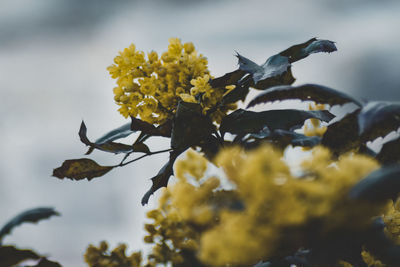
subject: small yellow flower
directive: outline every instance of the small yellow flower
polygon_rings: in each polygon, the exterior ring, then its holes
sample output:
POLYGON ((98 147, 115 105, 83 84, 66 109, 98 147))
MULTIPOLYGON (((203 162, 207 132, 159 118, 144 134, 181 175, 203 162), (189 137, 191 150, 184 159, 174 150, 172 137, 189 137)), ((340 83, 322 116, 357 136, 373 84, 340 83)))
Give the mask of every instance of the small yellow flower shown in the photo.
POLYGON ((195 48, 192 42, 187 42, 189 43, 185 43, 184 46, 185 53, 190 54, 195 51, 195 48))
POLYGON ((194 96, 193 95, 185 94, 187 93, 183 93, 179 94, 180 97, 184 102, 197 103, 197 102, 194 96))

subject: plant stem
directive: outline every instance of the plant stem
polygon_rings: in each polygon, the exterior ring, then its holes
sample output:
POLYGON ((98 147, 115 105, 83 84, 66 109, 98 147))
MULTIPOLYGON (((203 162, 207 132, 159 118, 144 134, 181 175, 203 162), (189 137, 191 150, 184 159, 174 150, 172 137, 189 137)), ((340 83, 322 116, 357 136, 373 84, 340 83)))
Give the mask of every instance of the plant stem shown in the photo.
POLYGON ((113 166, 116 167, 120 167, 124 166, 141 159, 148 156, 161 153, 173 151, 172 150, 171 148, 167 149, 158 151, 151 152, 134 159, 131 160, 124 163, 123 162, 126 158, 126 157, 122 160, 120 164, 113 166))

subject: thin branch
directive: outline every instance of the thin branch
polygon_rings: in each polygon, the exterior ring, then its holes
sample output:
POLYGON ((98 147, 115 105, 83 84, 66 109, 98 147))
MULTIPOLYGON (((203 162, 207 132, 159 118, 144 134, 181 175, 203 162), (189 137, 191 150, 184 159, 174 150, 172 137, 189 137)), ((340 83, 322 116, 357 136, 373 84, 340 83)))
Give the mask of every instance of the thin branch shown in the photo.
POLYGON ((151 152, 134 159, 131 160, 124 163, 122 162, 126 159, 124 157, 124 159, 120 164, 113 166, 116 167, 121 167, 127 165, 131 163, 139 160, 143 158, 151 155, 163 153, 172 151, 171 147, 170 149, 168 149, 157 151, 151 152))

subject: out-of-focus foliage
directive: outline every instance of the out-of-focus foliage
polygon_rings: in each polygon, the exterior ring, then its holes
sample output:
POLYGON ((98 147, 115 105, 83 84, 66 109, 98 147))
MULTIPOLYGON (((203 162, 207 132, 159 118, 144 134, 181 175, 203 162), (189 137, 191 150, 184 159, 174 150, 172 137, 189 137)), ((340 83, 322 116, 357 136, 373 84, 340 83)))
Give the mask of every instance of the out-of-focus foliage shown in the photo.
POLYGON ((168 50, 160 55, 153 51, 146 55, 133 45, 119 53, 108 70, 118 83, 114 90, 115 100, 122 115, 131 118, 131 122, 109 132, 94 142, 88 139, 86 125, 82 122, 79 132, 80 140, 89 147, 88 154, 95 149, 124 155, 118 165, 102 166, 89 159, 66 160, 52 175, 61 178, 66 177, 77 180, 102 176, 113 168, 125 166, 142 158, 160 153, 169 152, 169 160, 152 179, 152 185, 142 199, 142 205, 147 204, 151 195, 161 188, 167 187, 162 193, 157 208, 146 213, 151 221, 144 226, 147 232, 144 241, 152 245, 152 251, 144 258, 139 251, 127 256, 124 244, 110 251, 105 241, 97 247, 90 245, 85 255, 86 262, 92 267, 119 266, 154 266, 158 264, 181 266, 400 266, 400 248, 399 239, 400 225, 398 194, 400 190, 398 138, 383 145, 382 151, 375 153, 369 146, 369 142, 398 129, 400 125, 398 103, 361 101, 344 93, 321 85, 309 84, 293 86, 292 63, 315 53, 337 51, 334 42, 314 38, 269 57, 262 66, 237 53, 239 68, 220 77, 212 77, 207 66, 207 59, 196 51, 192 43, 183 43, 174 37, 169 43, 168 50), (247 108, 264 103, 296 99, 310 102, 309 110, 288 109, 256 111, 236 108, 238 100, 245 101, 251 89, 264 90, 250 102, 247 108), (309 157, 299 160, 303 163, 296 171, 285 161, 293 146, 301 146, 309 157), (170 148, 152 152, 145 142, 154 135, 170 138, 170 148), (353 112, 337 120, 330 110, 331 106, 351 103, 357 107, 353 112), (136 140, 130 144, 118 143, 114 141, 125 137, 138 131, 136 140), (208 169, 213 163, 224 172, 214 176, 208 169), (177 179, 174 185, 168 186, 169 178, 174 175, 177 179), (180 158, 186 150, 186 159, 180 158), (130 160, 137 152, 142 154, 130 160))
POLYGON ((3 246, 1 242, 5 235, 10 234, 14 227, 28 222, 35 223, 48 218, 55 215, 59 216, 60 214, 52 208, 44 207, 41 207, 28 210, 19 214, 6 223, 0 230, 0 266, 5 267, 17 266, 20 263, 29 260, 38 260, 37 264, 31 267, 61 267, 61 265, 56 262, 49 261, 46 257, 39 254, 31 250, 23 249, 16 248, 15 246, 4 245, 3 246))

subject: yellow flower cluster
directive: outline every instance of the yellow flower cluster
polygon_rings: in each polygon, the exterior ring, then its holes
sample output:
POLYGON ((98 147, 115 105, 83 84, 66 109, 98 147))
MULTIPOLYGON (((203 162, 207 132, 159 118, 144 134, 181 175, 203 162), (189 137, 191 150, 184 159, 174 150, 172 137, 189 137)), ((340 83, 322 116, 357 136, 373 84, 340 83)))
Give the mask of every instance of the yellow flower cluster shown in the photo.
POLYGON ((395 203, 392 202, 390 203, 388 211, 383 215, 383 219, 385 224, 385 228, 384 230, 387 236, 388 236, 398 245, 400 245, 400 199, 399 197, 395 203))
MULTIPOLYGON (((148 212, 147 217, 153 221, 145 225, 147 233, 143 241, 153 244, 152 252, 148 256, 147 264, 143 265, 140 253, 134 253, 130 256, 125 256, 125 246, 119 246, 110 253, 106 244, 102 243, 99 248, 90 245, 85 255, 85 259, 89 266, 103 267, 116 266, 155 266, 159 264, 172 264, 172 266, 188 266, 197 261, 208 266, 249 266, 263 259, 287 256, 303 246, 309 232, 303 231, 303 226, 316 221, 321 227, 314 234, 318 240, 324 240, 326 235, 346 229, 350 231, 358 231, 370 226, 370 218, 383 213, 388 235, 398 243, 399 237, 399 212, 400 202, 392 203, 388 212, 386 203, 374 204, 368 202, 351 200, 347 197, 350 189, 363 177, 379 166, 373 159, 360 155, 345 155, 334 161, 328 149, 317 147, 313 149, 311 157, 303 161, 302 166, 303 175, 299 177, 293 176, 283 158, 283 152, 266 145, 248 153, 237 147, 225 148, 214 160, 223 170, 234 189, 229 191, 220 190, 220 179, 213 176, 207 177, 206 173, 209 162, 200 154, 192 150, 187 151, 185 158, 178 161, 175 166, 177 182, 164 190, 159 202, 159 207, 148 212), (220 203, 232 203, 232 195, 228 192, 234 192, 234 200, 241 203, 241 208, 234 208, 220 203)), ((365 262, 371 266, 386 266, 364 249, 362 256, 365 262)), ((338 265, 351 266, 348 262, 340 261, 338 265)))
MULTIPOLYGON (((375 267, 386 267, 387 265, 383 263, 379 260, 378 260, 371 254, 367 251, 365 250, 363 250, 361 254, 363 260, 368 266, 375 267)), ((350 266, 352 266, 351 264, 350 266)))
POLYGON ((234 186, 237 199, 242 203, 243 209, 233 209, 227 206, 219 206, 217 202, 218 197, 226 198, 220 202, 229 202, 229 191, 217 190, 221 181, 215 177, 204 177, 209 163, 199 154, 191 150, 186 154, 186 158, 177 162, 175 172, 179 182, 164 190, 160 199, 159 208, 148 213, 148 217, 155 221, 145 226, 149 234, 144 241, 155 244, 151 255, 157 262, 172 263, 186 262, 185 256, 189 250, 191 255, 207 265, 214 266, 249 265, 272 256, 285 256, 302 246, 307 238, 301 227, 311 221, 319 221, 323 227, 317 234, 322 240, 324 234, 341 229, 359 230, 369 226, 370 218, 378 214, 382 214, 387 205, 374 205, 364 202, 353 202, 347 196, 349 189, 363 177, 379 166, 375 161, 367 157, 358 155, 344 156, 334 162, 328 150, 318 147, 314 149, 310 159, 304 161, 302 166, 305 176, 300 178, 292 175, 288 166, 282 159, 282 152, 267 145, 251 152, 245 152, 236 147, 223 150, 216 159, 216 163, 223 168, 226 176, 234 186), (283 234, 291 228, 292 234, 283 234))
POLYGON ((115 248, 111 251, 108 250, 108 244, 103 240, 98 247, 91 245, 90 244, 84 256, 86 263, 91 267, 155 267, 155 265, 149 264, 142 265, 142 257, 141 252, 135 252, 128 256, 125 254, 126 246, 127 245, 121 244, 115 248))
MULTIPOLYGON (((225 88, 212 88, 209 83, 210 75, 207 67, 208 61, 202 54, 198 55, 193 43, 186 43, 182 44, 178 38, 170 38, 169 43, 168 50, 159 57, 157 53, 153 51, 147 54, 147 60, 144 52, 136 50, 136 48, 133 44, 121 52, 114 60, 114 64, 107 68, 112 77, 117 80, 117 87, 114 88, 114 98, 116 102, 120 107, 119 112, 125 117, 131 116, 136 117, 140 116, 141 119, 152 124, 162 124, 175 113, 178 101, 182 100, 188 102, 201 103, 204 113, 215 106, 222 98, 227 89, 225 88)), ((229 110, 235 108, 234 104, 213 110, 211 117, 214 121, 220 122, 222 116, 229 110)))
POLYGON ((178 181, 176 184, 165 189, 159 201, 159 208, 151 211, 147 213, 147 217, 153 220, 153 224, 146 224, 145 228, 149 234, 145 238, 145 242, 154 244, 150 257, 159 263, 169 263, 177 264, 188 261, 187 256, 191 254, 192 260, 196 259, 196 255, 199 248, 199 242, 202 231, 213 224, 213 212, 208 204, 215 188, 219 187, 219 180, 216 178, 201 179, 207 167, 207 160, 195 151, 189 150, 186 154, 186 159, 177 162, 176 167, 176 174, 178 181))
POLYGON ((266 146, 246 154, 238 148, 227 149, 217 157, 218 164, 223 167, 227 176, 237 187, 237 191, 246 209, 240 212, 227 210, 220 213, 219 224, 202 234, 200 244, 201 248, 199 256, 202 261, 214 266, 223 266, 227 264, 251 264, 261 259, 279 255, 284 256, 302 246, 306 237, 302 231, 291 233, 294 235, 284 235, 285 231, 301 226, 312 220, 319 220, 324 228, 322 232, 328 232, 341 228, 358 230, 368 226, 371 217, 380 213, 385 207, 381 205, 371 205, 367 203, 355 203, 348 200, 347 195, 350 188, 362 177, 378 167, 377 163, 369 158, 362 156, 343 157, 333 165, 330 153, 326 149, 319 148, 315 149, 311 160, 304 162, 303 167, 306 177, 298 178, 292 176, 287 165, 282 160, 282 153, 266 146))

